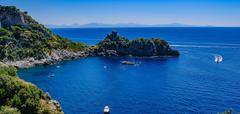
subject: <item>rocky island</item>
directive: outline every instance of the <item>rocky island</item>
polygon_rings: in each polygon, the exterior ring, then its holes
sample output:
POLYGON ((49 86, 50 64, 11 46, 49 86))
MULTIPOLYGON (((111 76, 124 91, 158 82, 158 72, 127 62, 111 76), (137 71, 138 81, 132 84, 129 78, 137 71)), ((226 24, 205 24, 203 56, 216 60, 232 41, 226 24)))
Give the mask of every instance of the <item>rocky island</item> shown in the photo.
POLYGON ((96 49, 95 50, 95 54, 98 56, 127 56, 144 57, 148 57, 155 56, 159 57, 164 56, 178 56, 180 55, 178 51, 176 50, 171 49, 169 45, 166 41, 159 39, 153 39, 155 38, 149 39, 139 38, 135 40, 131 40, 131 41, 126 38, 119 35, 118 34, 117 32, 113 31, 111 34, 107 35, 105 39, 98 44, 96 49))
POLYGON ((23 12, 13 6, 0 6, 0 80, 0 113, 25 114, 54 114, 63 113, 59 104, 51 99, 48 94, 45 93, 39 89, 34 85, 19 79, 17 76, 15 67, 20 68, 26 68, 42 64, 52 64, 63 60, 91 56, 136 56, 140 57, 159 56, 179 56, 179 52, 170 48, 169 44, 165 41, 160 39, 146 39, 142 38, 131 41, 117 34, 117 32, 113 32, 106 37, 105 39, 95 46, 88 46, 79 42, 75 42, 57 35, 53 33, 33 19, 27 12, 23 12))

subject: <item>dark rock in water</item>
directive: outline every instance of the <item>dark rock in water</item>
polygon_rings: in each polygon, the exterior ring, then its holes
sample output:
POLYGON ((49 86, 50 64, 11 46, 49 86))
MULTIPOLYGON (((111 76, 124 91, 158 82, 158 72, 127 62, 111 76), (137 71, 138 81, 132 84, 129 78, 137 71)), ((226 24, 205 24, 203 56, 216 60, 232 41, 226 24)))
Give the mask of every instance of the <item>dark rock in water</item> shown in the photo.
POLYGON ((134 40, 131 41, 126 38, 123 37, 118 35, 117 32, 112 32, 111 34, 107 35, 107 37, 102 41, 98 44, 98 49, 96 50, 96 54, 100 56, 124 56, 128 55, 135 56, 179 56, 179 52, 177 50, 173 50, 166 41, 159 39, 147 39, 141 38, 134 40))

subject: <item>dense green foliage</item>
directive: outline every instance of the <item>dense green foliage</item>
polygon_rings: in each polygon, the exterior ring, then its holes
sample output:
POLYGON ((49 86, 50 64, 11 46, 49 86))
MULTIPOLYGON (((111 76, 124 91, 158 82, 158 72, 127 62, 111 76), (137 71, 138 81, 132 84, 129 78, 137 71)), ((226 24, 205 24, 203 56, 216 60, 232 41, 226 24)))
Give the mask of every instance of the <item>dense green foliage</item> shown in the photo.
POLYGON ((16 24, 9 26, 6 25, 11 24, 12 24, 11 20, 5 20, 11 22, 4 22, 7 24, 2 28, 0 28, 0 60, 20 60, 31 57, 38 59, 46 58, 46 57, 51 51, 55 50, 59 50, 80 51, 82 50, 87 46, 81 43, 74 42, 65 38, 63 38, 54 34, 48 29, 46 28, 42 25, 38 23, 29 16, 24 12, 22 12, 14 7, 5 6, 7 7, 0 6, 0 11, 4 12, 4 17, 8 16, 12 18, 13 18, 12 14, 13 12, 17 20, 19 16, 25 17, 24 18, 24 25, 16 24), (10 12, 10 14, 6 13, 10 12))
POLYGON ((112 32, 112 33, 107 35, 105 39, 103 41, 99 42, 98 46, 100 51, 111 50, 119 50, 119 54, 120 53, 124 55, 128 53, 124 53, 126 52, 126 48, 129 47, 130 43, 130 41, 126 38, 118 35, 117 32, 112 32))
POLYGON ((111 34, 107 35, 107 37, 102 41, 98 44, 98 46, 99 50, 97 51, 103 52, 107 50, 114 50, 116 51, 118 55, 124 55, 141 56, 179 56, 179 52, 175 50, 171 49, 171 48, 167 42, 163 40, 159 39, 147 39, 141 38, 134 40, 131 41, 117 34, 117 32, 112 32, 111 34))
POLYGON ((57 35, 56 34, 53 38, 49 39, 47 43, 50 47, 50 49, 64 49, 75 52, 80 51, 81 51, 87 47, 88 46, 84 44, 79 42, 74 42, 66 38, 63 38, 57 35))
POLYGON ((1 63, 0 64, 0 75, 3 76, 16 76, 17 75, 16 72, 16 68, 12 66, 8 66, 1 63))
POLYGON ((8 106, 4 106, 0 107, 0 114, 21 114, 19 110, 17 108, 13 108, 8 106))
POLYGON ((74 42, 56 35, 51 34, 50 35, 48 30, 44 30, 42 26, 40 25, 31 25, 27 28, 25 28, 17 26, 13 26, 6 28, 0 28, 0 60, 5 60, 3 59, 10 60, 21 60, 25 58, 32 57, 36 59, 40 59, 45 58, 47 54, 53 50, 61 49, 65 49, 71 51, 79 51, 83 49, 84 49, 85 45, 81 43, 74 42))
POLYGON ((0 113, 3 112, 7 114, 17 114, 19 113, 18 110, 23 114, 43 114, 47 112, 49 112, 50 114, 54 114, 58 112, 52 112, 52 113, 49 110, 49 106, 47 105, 42 105, 44 104, 40 101, 43 100, 47 100, 42 91, 32 84, 25 82, 17 77, 16 74, 16 69, 12 67, 10 67, 1 63, 0 64, 0 106, 9 106, 7 107, 2 107, 0 113), (7 111, 11 112, 13 113, 6 113, 7 111))

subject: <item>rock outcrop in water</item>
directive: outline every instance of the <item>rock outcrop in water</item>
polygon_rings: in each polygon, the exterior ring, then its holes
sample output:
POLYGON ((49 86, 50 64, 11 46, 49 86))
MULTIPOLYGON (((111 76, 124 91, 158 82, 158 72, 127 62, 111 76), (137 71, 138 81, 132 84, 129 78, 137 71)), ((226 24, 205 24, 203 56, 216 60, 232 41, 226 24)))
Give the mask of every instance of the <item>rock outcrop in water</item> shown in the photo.
POLYGON ((118 35, 117 32, 112 32, 111 34, 107 35, 107 37, 102 41, 98 44, 98 49, 96 49, 96 54, 100 56, 138 56, 142 57, 157 56, 179 56, 179 52, 177 50, 173 50, 166 41, 159 39, 147 39, 141 38, 134 40, 128 40, 128 39, 118 35))

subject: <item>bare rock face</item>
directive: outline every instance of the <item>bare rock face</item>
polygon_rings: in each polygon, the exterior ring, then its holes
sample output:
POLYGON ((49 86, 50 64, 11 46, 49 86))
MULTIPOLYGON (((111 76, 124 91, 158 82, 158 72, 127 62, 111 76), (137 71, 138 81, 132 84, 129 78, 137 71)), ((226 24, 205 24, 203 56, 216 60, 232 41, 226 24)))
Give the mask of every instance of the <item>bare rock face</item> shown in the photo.
POLYGON ((12 6, 0 6, 0 19, 1 25, 2 27, 6 27, 10 26, 15 25, 27 26, 27 22, 26 24, 24 16, 25 15, 23 12, 19 12, 18 8, 17 10, 16 7, 12 6))

